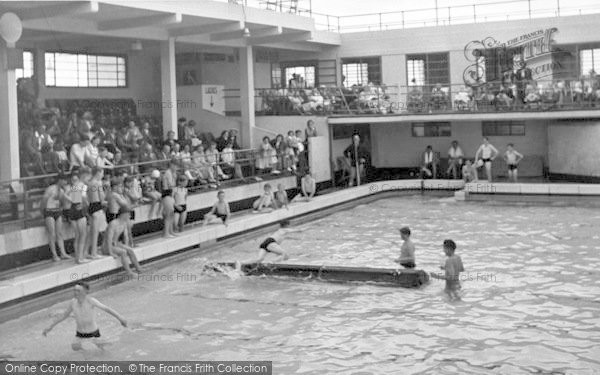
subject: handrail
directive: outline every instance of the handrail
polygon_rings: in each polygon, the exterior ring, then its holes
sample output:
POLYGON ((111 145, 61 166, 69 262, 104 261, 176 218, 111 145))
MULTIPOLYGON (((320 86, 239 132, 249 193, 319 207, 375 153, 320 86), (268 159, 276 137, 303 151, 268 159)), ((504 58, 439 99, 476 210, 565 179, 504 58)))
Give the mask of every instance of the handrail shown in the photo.
POLYGON ((488 22, 492 20, 501 21, 547 17, 556 17, 594 13, 600 13, 600 6, 589 4, 573 5, 562 0, 510 0, 506 1, 497 1, 468 5, 455 5, 448 7, 434 7, 387 12, 378 12, 338 16, 316 12, 312 12, 312 16, 318 29, 342 33, 346 32, 379 31, 394 29, 402 29, 414 27, 441 26, 456 24, 488 22))

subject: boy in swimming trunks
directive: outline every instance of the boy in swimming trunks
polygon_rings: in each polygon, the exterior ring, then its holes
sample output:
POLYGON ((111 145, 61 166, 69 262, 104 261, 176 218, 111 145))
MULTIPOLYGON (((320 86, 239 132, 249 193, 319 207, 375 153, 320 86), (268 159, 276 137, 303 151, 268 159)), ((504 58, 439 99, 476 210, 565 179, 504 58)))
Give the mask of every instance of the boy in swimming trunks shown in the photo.
POLYGON ((478 176, 477 171, 475 167, 470 160, 466 160, 465 164, 462 168, 462 172, 463 180, 468 183, 469 182, 477 182, 478 180, 478 176))
POLYGON ((289 228, 290 223, 287 219, 280 222, 280 229, 279 229, 269 237, 264 240, 259 246, 259 250, 258 259, 252 263, 261 263, 269 253, 271 253, 279 256, 276 261, 286 260, 289 258, 286 251, 281 247, 281 244, 284 240, 287 234, 294 232, 300 233, 306 229, 289 228))
POLYGON ((61 203, 64 195, 64 190, 67 183, 67 178, 64 174, 59 174, 55 183, 46 188, 40 206, 44 220, 48 237, 50 250, 54 261, 58 261, 61 259, 70 259, 71 257, 66 253, 64 244, 63 233, 63 223, 61 203), (55 250, 58 243, 60 258, 55 250))
POLYGON ((69 220, 73 225, 75 233, 73 245, 75 252, 75 262, 79 264, 87 262, 84 258, 84 254, 86 242, 87 223, 86 216, 84 212, 84 206, 86 206, 87 194, 87 185, 80 180, 79 170, 74 170, 71 175, 71 182, 65 190, 64 199, 65 204, 64 209, 69 220))
POLYGON ((415 247, 410 238, 411 232, 408 227, 403 227, 399 229, 402 241, 400 257, 394 261, 405 267, 411 269, 416 267, 415 258, 415 247))
POLYGON ((253 205, 254 210, 260 212, 265 208, 272 209, 276 209, 271 185, 267 183, 264 186, 264 191, 263 195, 254 202, 253 205))
POLYGON ((446 280, 445 292, 447 293, 451 300, 460 300, 459 290, 461 289, 460 280, 460 273, 464 271, 462 260, 459 256, 455 254, 456 244, 453 240, 448 239, 443 242, 443 249, 447 257, 444 266, 439 266, 444 271, 444 275, 433 273, 430 275, 434 278, 446 280))
POLYGON ((179 232, 183 232, 183 228, 186 221, 187 215, 187 206, 186 202, 188 193, 187 185, 189 181, 185 175, 180 175, 177 180, 177 185, 174 191, 173 197, 174 199, 174 224, 176 224, 179 232))
POLYGON ((312 176, 309 170, 307 170, 305 175, 302 177, 301 182, 301 187, 302 195, 308 203, 314 196, 316 192, 316 181, 312 176))
POLYGON ((483 139, 483 144, 479 148, 476 153, 475 158, 476 161, 480 159, 483 161, 485 168, 487 180, 488 182, 492 182, 492 161, 497 157, 499 153, 497 149, 493 145, 489 143, 489 139, 485 136, 483 139))
POLYGON ((213 206, 209 212, 204 217, 203 226, 218 221, 222 222, 226 226, 228 225, 228 221, 231 215, 229 203, 225 199, 225 192, 221 190, 217 193, 218 200, 213 206))
POLYGON ((517 182, 518 174, 517 166, 524 156, 520 153, 514 149, 514 145, 511 143, 507 145, 507 149, 504 155, 504 159, 507 164, 508 168, 508 175, 509 181, 517 182))
POLYGON ((97 339, 101 337, 96 321, 95 312, 95 307, 113 316, 125 327, 127 327, 127 321, 115 310, 101 303, 96 299, 88 295, 90 289, 89 284, 80 281, 74 288, 75 297, 71 301, 66 311, 47 328, 43 330, 44 337, 58 324, 66 319, 73 313, 76 323, 76 338, 72 345, 73 350, 81 350, 83 341, 86 340, 91 340, 95 345, 101 349, 107 344, 97 339))
POLYGON ((88 207, 88 214, 90 218, 90 226, 88 236, 89 240, 88 241, 89 254, 88 258, 93 259, 97 259, 101 257, 98 254, 98 239, 100 231, 100 226, 102 222, 102 218, 105 214, 103 210, 105 203, 105 197, 102 180, 104 173, 103 169, 99 167, 94 167, 92 170, 92 177, 87 185, 89 206, 88 207))
POLYGON ((128 239, 129 235, 128 230, 128 223, 130 216, 130 211, 126 209, 120 209, 117 219, 112 221, 108 226, 107 233, 107 246, 109 255, 116 259, 120 257, 126 272, 130 277, 135 275, 132 271, 129 265, 130 260, 137 272, 141 273, 142 270, 132 247, 125 245, 129 242, 128 239))
POLYGON ((282 183, 278 184, 278 189, 276 193, 275 191, 275 204, 277 208, 282 208, 284 207, 289 210, 288 204, 289 204, 287 193, 282 183))
POLYGON ((169 168, 164 172, 162 180, 162 213, 164 225, 163 233, 163 237, 168 238, 176 237, 174 230, 174 217, 175 211, 174 207, 173 190, 176 186, 177 167, 177 162, 173 159, 170 163, 169 168))

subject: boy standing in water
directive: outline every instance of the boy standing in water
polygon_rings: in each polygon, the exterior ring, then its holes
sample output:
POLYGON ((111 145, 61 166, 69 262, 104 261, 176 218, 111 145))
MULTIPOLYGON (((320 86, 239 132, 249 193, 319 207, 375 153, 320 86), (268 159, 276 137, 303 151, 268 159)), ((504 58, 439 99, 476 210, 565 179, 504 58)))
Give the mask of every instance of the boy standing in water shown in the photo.
POLYGON ((394 261, 405 267, 411 269, 416 267, 415 258, 415 247, 410 238, 411 232, 408 227, 403 227, 399 229, 401 237, 404 242, 402 243, 401 248, 400 257, 394 261))
POLYGON ((439 267, 445 271, 444 276, 433 273, 430 274, 434 278, 446 280, 446 286, 444 291, 447 293, 451 300, 461 300, 458 292, 461 288, 460 281, 460 273, 464 271, 462 260, 459 255, 455 255, 456 244, 452 239, 448 239, 443 242, 443 248, 447 257, 444 266, 439 267))
POLYGON ((117 312, 113 309, 101 303, 94 298, 88 295, 90 287, 88 283, 84 282, 80 282, 75 285, 74 290, 75 296, 62 316, 52 323, 48 328, 44 329, 43 334, 45 336, 59 323, 66 319, 73 313, 76 323, 76 338, 72 345, 73 350, 81 350, 83 340, 87 339, 91 339, 96 346, 102 349, 105 344, 96 339, 101 337, 96 321, 94 308, 97 308, 113 316, 126 328, 128 322, 117 312))

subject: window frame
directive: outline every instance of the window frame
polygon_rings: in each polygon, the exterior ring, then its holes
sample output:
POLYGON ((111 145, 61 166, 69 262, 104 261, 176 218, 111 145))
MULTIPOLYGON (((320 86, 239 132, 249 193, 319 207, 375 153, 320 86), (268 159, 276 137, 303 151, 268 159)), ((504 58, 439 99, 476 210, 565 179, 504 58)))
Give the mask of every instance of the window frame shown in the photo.
MULTIPOLYGON (((288 88, 288 81, 287 76, 286 69, 294 67, 303 67, 305 68, 310 67, 314 68, 314 86, 312 87, 307 86, 307 88, 315 88, 319 86, 319 75, 318 60, 304 60, 306 61, 288 62, 280 62, 279 64, 281 84, 281 88, 288 88)), ((274 89, 273 82, 273 68, 271 72, 272 82, 272 86, 274 89)))
MULTIPOLYGON (((124 89, 129 88, 129 79, 128 58, 128 54, 108 53, 100 53, 78 52, 59 50, 46 50, 44 53, 44 71, 45 75, 44 80, 44 86, 50 88, 56 88, 60 89, 64 88, 73 89, 77 89, 81 88, 88 89, 124 89), (118 86, 119 75, 118 70, 116 71, 117 75, 117 86, 92 86, 89 84, 90 80, 89 73, 90 73, 89 60, 86 64, 87 70, 87 86, 58 86, 56 83, 56 54, 85 55, 87 58, 92 57, 96 57, 96 75, 98 74, 98 66, 97 57, 104 57, 123 58, 124 62, 124 68, 125 82, 123 86, 118 86), (47 74, 48 70, 46 62, 47 54, 53 54, 54 62, 54 85, 47 85, 47 74)), ((118 69, 118 64, 116 64, 114 68, 118 69)), ((96 78, 98 82, 98 75, 96 78)))
MULTIPOLYGON (((352 64, 366 64, 366 74, 367 72, 366 82, 357 83, 359 85, 366 86, 370 82, 376 85, 382 85, 382 69, 381 56, 367 56, 363 57, 342 58, 340 61, 342 75, 346 75, 346 83, 348 79, 347 74, 344 74, 344 66, 352 64), (372 76, 371 73, 377 75, 377 77, 372 76), (372 71, 370 67, 375 67, 372 71)), ((352 87, 348 82, 344 85, 347 87, 352 87)))
POLYGON ((407 86, 411 87, 415 86, 420 87, 434 86, 435 84, 440 83, 445 86, 449 86, 451 83, 451 75, 450 56, 448 51, 442 52, 433 52, 427 53, 405 54, 405 71, 407 82, 407 86), (409 61, 423 61, 423 83, 416 82, 413 85, 411 81, 411 76, 409 68, 409 61), (441 69, 435 69, 429 64, 436 64, 440 62, 432 58, 437 56, 440 57, 445 56, 445 75, 446 73, 445 81, 432 79, 432 74, 429 72, 437 71, 441 71, 441 69))
POLYGON ((25 53, 30 53, 32 57, 32 70, 31 68, 32 73, 31 76, 26 77, 25 75, 25 71, 24 67, 19 70, 23 70, 23 75, 21 76, 17 76, 16 79, 28 79, 34 76, 36 76, 36 54, 34 50, 28 49, 24 49, 22 50, 23 58, 23 65, 25 65, 25 53))
POLYGON ((508 120, 504 121, 501 120, 497 121, 482 121, 481 131, 483 137, 498 136, 526 136, 526 121, 520 121, 508 120), (507 131, 497 130, 502 128, 507 129, 507 131), (492 132, 488 131, 491 129, 495 130, 492 132), (520 130, 522 127, 522 131, 520 130))
POLYGON ((427 122, 411 122, 411 136, 414 138, 431 138, 448 137, 452 137, 452 123, 448 121, 431 121, 427 122), (420 135, 420 132, 415 131, 416 128, 423 128, 422 134, 424 135, 420 135), (445 130, 449 131, 446 133, 443 131, 445 130), (446 128, 448 129, 442 129, 442 127, 446 128), (435 131, 431 131, 435 128, 435 131))

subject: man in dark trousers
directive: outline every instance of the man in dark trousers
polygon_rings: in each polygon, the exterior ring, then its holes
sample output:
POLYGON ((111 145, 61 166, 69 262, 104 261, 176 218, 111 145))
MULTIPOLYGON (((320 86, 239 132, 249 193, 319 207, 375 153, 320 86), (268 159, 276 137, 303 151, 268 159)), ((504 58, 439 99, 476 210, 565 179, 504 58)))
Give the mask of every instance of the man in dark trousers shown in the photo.
POLYGON ((365 165, 367 161, 369 152, 367 150, 361 142, 359 134, 354 134, 352 140, 352 144, 346 148, 344 152, 344 156, 348 159, 348 163, 351 167, 349 183, 349 186, 354 186, 354 182, 356 179, 356 185, 361 185, 361 178, 364 174, 365 165))

